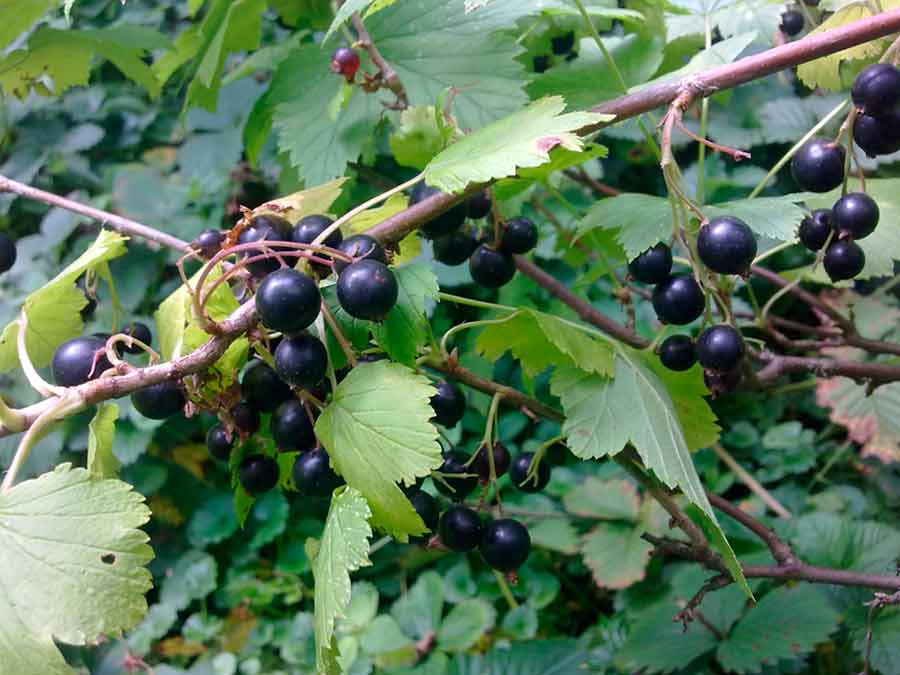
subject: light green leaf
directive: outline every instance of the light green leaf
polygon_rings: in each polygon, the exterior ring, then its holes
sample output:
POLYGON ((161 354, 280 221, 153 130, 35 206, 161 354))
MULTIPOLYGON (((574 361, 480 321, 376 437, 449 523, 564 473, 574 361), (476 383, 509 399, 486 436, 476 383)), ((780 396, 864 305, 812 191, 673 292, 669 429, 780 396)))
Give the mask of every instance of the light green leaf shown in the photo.
POLYGON ((826 596, 813 585, 801 585, 792 588, 780 587, 770 592, 748 611, 746 615, 737 623, 726 640, 719 645, 717 657, 725 669, 739 673, 760 673, 764 664, 776 663, 782 659, 795 659, 812 651, 818 643, 824 642, 837 627, 840 616, 830 605, 826 596))
POLYGON ((547 549, 571 555, 577 552, 579 545, 579 535, 574 526, 568 519, 548 519, 539 520, 533 524, 529 524, 529 532, 533 546, 547 549))
POLYGON ((296 192, 265 203, 253 210, 254 215, 270 213, 280 216, 293 223, 308 215, 317 214, 328 214, 331 206, 340 195, 347 178, 342 177, 317 186, 296 192))
POLYGON ((144 62, 150 50, 169 47, 168 41, 159 33, 146 27, 122 25, 97 30, 83 31, 79 34, 92 42, 96 54, 112 62, 121 73, 148 91, 152 97, 157 98, 162 87, 152 68, 144 62))
POLYGON ((476 339, 476 349, 489 360, 496 361, 508 350, 520 361, 526 373, 532 378, 552 366, 559 368, 575 366, 589 373, 609 376, 613 371, 613 353, 609 342, 603 339, 596 339, 557 317, 530 309, 522 309, 505 317, 502 322, 487 326, 476 339))
POLYGON ((368 654, 378 655, 403 651, 412 652, 408 654, 414 659, 416 654, 414 643, 408 636, 404 634, 396 620, 390 614, 383 614, 378 616, 365 627, 361 639, 361 645, 368 654))
POLYGON ((578 129, 595 123, 610 120, 611 116, 587 112, 564 113, 565 103, 563 97, 553 96, 536 101, 523 110, 512 114, 462 138, 435 157, 425 169, 425 179, 428 184, 448 192, 459 192, 471 183, 480 183, 514 175, 518 167, 536 167, 550 160, 549 151, 558 146, 579 152, 584 146, 583 140, 575 133, 578 129))
POLYGON ((489 630, 493 627, 496 617, 496 612, 493 606, 479 598, 471 598, 463 601, 454 607, 444 619, 437 633, 437 644, 440 649, 450 652, 458 652, 467 650, 471 647, 489 630))
MULTIPOLYGON (((407 198, 402 194, 397 194, 392 196, 380 206, 366 210, 356 215, 341 228, 345 235, 363 233, 368 229, 407 208, 407 198)), ((400 265, 410 261, 419 256, 421 252, 421 240, 416 232, 412 232, 399 242, 399 252, 394 255, 393 264, 400 265)))
POLYGON ((505 615, 501 624, 501 630, 519 640, 530 640, 536 636, 539 625, 539 621, 536 608, 529 604, 524 604, 511 609, 505 615))
POLYGON ((99 478, 114 478, 120 465, 113 453, 113 438, 115 431, 115 423, 119 413, 119 406, 114 403, 102 403, 98 408, 96 413, 89 426, 87 469, 91 474, 99 478))
MULTIPOLYGON (((125 237, 108 230, 102 230, 93 245, 49 282, 26 298, 23 309, 28 318, 26 345, 34 366, 42 367, 50 363, 54 351, 63 342, 80 334, 83 324, 79 313, 87 302, 82 292, 75 287, 75 280, 86 271, 95 269, 126 252, 125 237)), ((11 321, 0 335, 0 373, 19 367, 16 349, 17 323, 11 321)))
POLYGON ((575 237, 576 241, 595 228, 619 231, 615 238, 622 245, 630 260, 660 241, 668 240, 672 234, 672 217, 671 206, 666 198, 634 193, 629 193, 597 201, 586 214, 578 226, 575 237))
POLYGON ((700 72, 719 66, 731 63, 737 59, 755 40, 758 34, 754 31, 733 36, 717 43, 693 56, 689 62, 684 66, 632 89, 638 90, 664 83, 680 80, 700 72))
POLYGON ((718 440, 720 429, 717 423, 717 418, 705 398, 709 393, 704 381, 702 369, 698 366, 683 372, 675 372, 664 367, 658 359, 649 359, 649 365, 665 386, 673 403, 683 430, 686 444, 691 451, 709 447, 718 440))
POLYGON ((373 326, 373 335, 378 343, 394 361, 413 367, 419 349, 427 342, 430 330, 425 313, 427 299, 436 300, 439 289, 437 278, 427 264, 419 263, 392 269, 400 288, 397 302, 384 321, 373 326))
POLYGON ((364 11, 374 0, 348 0, 338 7, 338 9, 331 24, 328 29, 322 41, 323 45, 327 42, 332 34, 355 13, 364 11))
POLYGON ((590 477, 565 494, 563 500, 566 510, 571 513, 604 520, 618 520, 636 522, 639 517, 641 500, 633 484, 625 480, 601 480, 595 477, 590 477))
POLYGON ((207 552, 192 549, 179 558, 164 582, 160 594, 160 602, 171 606, 179 610, 185 610, 192 601, 203 599, 216 590, 218 567, 214 558, 207 552))
POLYGON ((148 521, 150 513, 142 496, 121 480, 94 478, 86 469, 74 469, 67 462, 36 479, 22 482, 0 496, 0 620, 0 671, 7 673, 71 674, 53 639, 73 645, 85 645, 135 626, 148 609, 144 595, 151 587, 151 576, 145 565, 154 557, 146 534, 137 528, 148 521))
POLYGON ((610 522, 599 524, 585 536, 581 551, 585 563, 590 569, 597 585, 604 588, 623 589, 643 579, 645 575, 645 571, 653 546, 641 538, 642 529, 629 524, 610 522))
POLYGON ((261 48, 253 52, 235 68, 229 72, 222 80, 222 85, 226 86, 231 83, 259 72, 271 72, 293 52, 309 36, 307 31, 301 30, 292 34, 290 38, 281 40, 275 44, 261 48))
POLYGON ((52 93, 58 95, 72 87, 87 84, 94 47, 91 42, 82 38, 76 31, 60 30, 41 27, 29 38, 27 48, 17 49, 0 60, 0 87, 8 95, 24 99, 33 89, 44 94, 49 93, 46 76, 52 81, 52 93))
POLYGON ((391 613, 405 633, 411 635, 417 640, 435 632, 440 624, 444 603, 443 581, 438 573, 432 570, 421 574, 411 588, 396 601, 391 608, 391 613))
POLYGON ((315 584, 314 593, 315 616, 316 658, 318 672, 341 672, 336 669, 336 650, 333 642, 335 619, 341 616, 349 604, 351 596, 351 586, 349 573, 370 564, 368 557, 369 538, 373 535, 368 523, 371 513, 364 497, 352 487, 348 486, 339 491, 332 499, 324 529, 313 564, 315 584))
POLYGON ((33 25, 56 4, 54 0, 0 0, 0 52, 6 48, 9 44, 33 25))
POLYGON ((433 414, 429 401, 435 390, 428 379, 399 364, 380 361, 358 365, 339 385, 330 404, 325 409, 315 425, 315 433, 329 453, 333 467, 347 483, 365 496, 372 511, 372 524, 404 542, 408 535, 424 534, 427 530, 410 503, 396 484, 401 481, 408 485, 440 466, 442 461, 435 428, 429 421, 433 414))
POLYGON ((437 113, 434 106, 421 106, 407 108, 401 112, 399 124, 389 138, 389 144, 395 160, 401 165, 415 168, 419 170, 424 169, 431 159, 445 149, 455 135, 456 129, 455 120, 451 124, 439 125, 436 117, 437 113))
POLYGON ((740 218, 758 235, 782 241, 794 241, 800 223, 807 211, 798 204, 817 196, 813 193, 795 193, 776 197, 761 197, 722 203, 704 207, 704 214, 710 219, 727 215, 740 218))

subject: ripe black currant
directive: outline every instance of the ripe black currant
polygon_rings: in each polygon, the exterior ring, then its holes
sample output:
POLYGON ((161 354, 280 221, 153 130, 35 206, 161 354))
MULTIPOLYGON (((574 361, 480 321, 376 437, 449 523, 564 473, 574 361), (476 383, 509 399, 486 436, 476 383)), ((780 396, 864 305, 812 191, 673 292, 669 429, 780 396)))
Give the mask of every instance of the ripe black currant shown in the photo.
POLYGON ((535 454, 530 452, 522 452, 512 462, 509 469, 510 478, 514 486, 521 491, 531 493, 535 493, 543 490, 550 481, 551 473, 550 467, 546 460, 542 460, 538 466, 536 474, 534 478, 528 480, 528 473, 535 454))
POLYGON ((461 264, 469 259, 479 243, 473 233, 466 228, 462 228, 459 230, 433 239, 433 246, 434 258, 438 261, 447 265, 453 266, 461 264))
POLYGON ((830 209, 817 209, 803 219, 798 230, 798 235, 801 242, 806 248, 812 251, 818 251, 824 246, 829 236, 833 230, 832 219, 832 213, 830 209))
POLYGON ((469 261, 469 267, 472 277, 477 284, 487 288, 498 288, 509 282, 515 274, 516 269, 514 260, 511 255, 494 249, 482 243, 473 253, 469 261))
POLYGON ((360 66, 360 58, 358 53, 354 50, 348 47, 340 47, 333 53, 330 65, 330 68, 333 73, 342 75, 346 78, 348 82, 353 82, 356 73, 360 66))
MULTIPOLYGON (((496 478, 503 476, 507 471, 510 465, 511 460, 510 453, 503 443, 497 440, 493 444, 493 460, 496 478)), ((489 480, 490 476, 490 459, 483 444, 482 444, 476 453, 475 458, 470 467, 479 477, 483 481, 489 480)))
MULTIPOLYGON (((141 322, 133 322, 121 332, 138 340, 148 346, 152 346, 152 333, 149 327, 145 324, 141 322)), ((126 353, 137 354, 144 352, 142 348, 136 344, 130 346, 126 343, 119 343, 126 353)))
POLYGON ((877 117, 860 112, 856 117, 853 128, 853 138, 856 144, 870 157, 892 154, 900 150, 900 110, 893 111, 877 117))
POLYGON ((324 449, 316 448, 300 454, 295 461, 292 470, 294 485, 301 494, 312 497, 329 497, 336 487, 342 484, 342 479, 331 469, 329 456, 324 449))
POLYGON ((291 268, 283 268, 268 274, 259 286, 256 295, 256 308, 263 325, 270 330, 290 334, 299 332, 310 326, 319 314, 321 303, 321 296, 317 283, 308 276, 291 268))
POLYGON ((664 340, 661 344, 658 351, 660 360, 665 367, 674 371, 684 371, 689 369, 693 366, 697 359, 695 347, 693 340, 689 336, 683 335, 672 335, 664 340))
POLYGON ((466 400, 463 392, 454 382, 438 381, 435 385, 438 392, 430 398, 430 402, 435 414, 433 421, 445 427, 450 428, 456 425, 463 417, 466 407, 466 400))
POLYGON ((305 334, 293 338, 283 339, 276 349, 274 355, 276 372, 282 380, 293 386, 300 387, 312 387, 319 383, 325 375, 327 367, 327 350, 321 341, 317 337, 305 334))
POLYGON ((486 191, 483 190, 468 198, 465 203, 466 205, 467 216, 472 219, 480 219, 488 215, 491 211, 492 203, 486 191))
POLYGON ((131 396, 131 400, 135 409, 145 417, 158 420, 165 419, 182 411, 185 404, 185 398, 178 382, 167 380, 136 391, 131 396))
MULTIPOLYGON (((444 213, 433 218, 421 228, 422 233, 428 238, 447 234, 459 228, 465 220, 467 208, 465 203, 460 203, 444 213)), ((443 194, 440 190, 428 186, 424 182, 420 182, 412 189, 409 202, 410 207, 426 199, 436 195, 443 194)))
POLYGON ((538 242, 538 232, 536 227, 530 219, 523 217, 517 217, 504 222, 501 229, 499 249, 507 254, 525 254, 534 248, 538 242))
MULTIPOLYGON (((238 244, 244 244, 263 241, 289 241, 291 234, 291 224, 282 217, 266 214, 262 214, 253 218, 242 231, 238 238, 238 244)), ((254 277, 261 278, 278 269, 281 265, 276 258, 267 258, 249 263, 248 268, 254 277)), ((243 252, 241 257, 253 257, 265 253, 261 248, 243 252)), ((276 251, 281 250, 277 247, 271 247, 276 251)))
POLYGON ((569 32, 551 38, 551 49, 554 54, 559 55, 564 55, 571 51, 575 43, 575 36, 574 31, 567 31, 569 32))
POLYGON ((712 220, 701 228, 697 238, 697 248, 700 259, 710 269, 721 274, 746 274, 757 252, 757 243, 749 226, 740 219, 729 216, 722 216, 712 220))
POLYGON ((239 480, 244 489, 251 495, 257 495, 269 491, 277 485, 279 477, 279 466, 273 458, 260 454, 250 454, 241 461, 238 471, 239 480))
POLYGON ((55 384, 66 387, 76 386, 98 377, 105 371, 112 367, 105 355, 105 339, 93 336, 83 336, 66 341, 55 350, 51 364, 51 369, 55 384))
POLYGON ((732 326, 725 324, 720 324, 708 328, 699 336, 696 347, 697 357, 701 365, 706 369, 718 371, 730 371, 737 366, 744 354, 744 343, 741 334, 732 326))
POLYGON ((867 115, 878 116, 887 114, 895 110, 900 104, 900 69, 888 63, 876 63, 865 68, 857 76, 854 81, 851 92, 852 99, 855 105, 863 110, 867 115))
POLYGON ((3 273, 12 268, 16 260, 17 252, 15 241, 4 233, 0 233, 0 273, 3 273))
POLYGON ((224 231, 216 229, 204 229, 191 243, 191 248, 196 250, 203 258, 210 259, 216 255, 221 249, 221 247, 227 235, 224 231))
POLYGON ((796 182, 804 189, 816 192, 827 192, 837 187, 842 183, 844 176, 844 165, 846 154, 843 146, 823 138, 813 138, 803 145, 794 156, 791 163, 791 171, 796 182))
POLYGON ((692 275, 675 275, 655 287, 652 297, 652 304, 659 320, 666 323, 677 325, 685 325, 700 317, 703 313, 705 306, 705 297, 703 291, 692 275))
POLYGON ((530 536, 526 527, 516 520, 506 518, 492 521, 483 527, 481 542, 479 549, 484 560, 491 568, 503 572, 511 572, 519 568, 527 559, 531 550, 531 543, 530 536))
POLYGON ((243 398, 255 408, 263 412, 270 412, 274 410, 282 403, 293 397, 289 386, 279 378, 274 370, 261 360, 253 360, 247 368, 241 381, 241 393, 243 398))
MULTIPOLYGON (((336 247, 340 251, 356 260, 363 259, 371 259, 381 263, 387 265, 388 261, 386 253, 384 249, 378 241, 369 235, 361 234, 353 235, 342 241, 340 245, 336 247)), ((351 263, 336 259, 334 262, 334 270, 338 275, 351 263)))
POLYGON ((429 531, 436 532, 440 517, 439 509, 437 501, 432 495, 422 490, 416 490, 408 497, 419 516, 429 531))
POLYGON ((668 280, 672 267, 672 253, 670 247, 661 241, 639 255, 628 264, 628 268, 631 275, 636 281, 649 284, 658 284, 668 280))
POLYGON ((795 36, 803 30, 804 24, 804 18, 801 12, 794 10, 788 10, 781 14, 781 23, 780 27, 783 33, 788 36, 795 36))
POLYGON ((875 201, 865 193, 857 192, 844 195, 834 205, 832 209, 832 218, 835 229, 840 233, 851 237, 855 240, 863 239, 874 231, 879 221, 879 208, 875 201))
POLYGON ((242 433, 248 435, 254 434, 259 430, 261 422, 261 415, 259 410, 246 401, 241 401, 228 411, 236 428, 242 433))
MULTIPOLYGON (((309 215, 302 218, 297 222, 292 231, 292 241, 299 243, 310 244, 328 227, 334 222, 331 218, 323 215, 309 215)), ((335 248, 344 240, 340 229, 338 229, 329 234, 322 244, 331 248, 335 248)))
POLYGON ((316 443, 313 423, 303 403, 295 398, 290 398, 276 408, 270 420, 270 430, 277 447, 282 451, 305 451, 313 447, 316 443))
POLYGON ((397 302, 399 291, 398 283, 392 271, 382 263, 368 258, 351 264, 340 273, 337 284, 337 297, 341 306, 347 313, 356 318, 375 321, 380 321, 384 319, 397 302))
POLYGON ((438 479, 434 480, 435 487, 443 494, 452 499, 460 501, 470 494, 478 486, 478 478, 473 467, 465 465, 469 462, 470 456, 461 450, 451 450, 445 454, 443 463, 438 470, 442 475, 442 480, 438 479))
POLYGON ((704 370, 704 382, 711 394, 712 398, 717 398, 729 393, 737 388, 742 379, 742 372, 740 368, 736 368, 729 371, 724 371, 704 370))
POLYGON ((216 459, 224 462, 228 462, 234 444, 233 439, 229 437, 227 430, 222 424, 217 424, 209 429, 206 439, 207 447, 210 454, 216 459))
POLYGON ((856 242, 845 240, 840 240, 829 245, 824 257, 824 267, 832 282, 851 279, 859 274, 865 266, 865 254, 856 242))
POLYGON ((480 544, 483 528, 481 520, 476 512, 466 507, 459 505, 452 505, 441 515, 439 523, 439 533, 441 542, 452 551, 463 553, 474 550, 480 544))

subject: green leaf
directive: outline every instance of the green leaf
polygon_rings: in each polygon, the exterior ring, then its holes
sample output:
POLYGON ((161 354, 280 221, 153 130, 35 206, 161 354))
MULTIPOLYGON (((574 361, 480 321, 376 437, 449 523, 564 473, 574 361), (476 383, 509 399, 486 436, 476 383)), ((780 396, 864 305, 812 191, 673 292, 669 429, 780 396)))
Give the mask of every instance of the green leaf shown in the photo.
POLYGON ((565 494, 563 501, 565 508, 571 513, 604 520, 619 520, 635 522, 639 519, 641 501, 633 484, 625 480, 611 480, 605 481, 595 477, 590 477, 565 494))
MULTIPOLYGON (((662 602, 640 613, 637 619, 631 626, 626 643, 616 652, 615 663, 628 672, 639 671, 649 673, 671 673, 687 666, 696 659, 714 649, 718 643, 717 637, 698 621, 688 623, 686 629, 681 622, 673 621, 673 618, 680 608, 673 602, 662 602)), ((694 672, 704 672, 703 668, 694 672)))
POLYGON ((358 365, 340 384, 316 424, 315 433, 329 453, 333 466, 346 482, 365 496, 372 511, 373 524, 405 542, 407 535, 425 534, 426 528, 396 483, 400 481, 410 486, 418 476, 427 475, 442 463, 436 428, 429 421, 433 414, 429 401, 435 390, 428 379, 399 364, 381 361, 358 365))
POLYGON ((328 29, 322 41, 324 45, 329 39, 332 34, 356 12, 363 12, 375 0, 348 0, 338 7, 338 9, 331 24, 328 29))
POLYGON ((760 197, 729 202, 703 207, 704 213, 709 219, 729 215, 744 220, 756 234, 782 241, 794 241, 797 229, 807 211, 798 204, 817 195, 810 193, 795 193, 776 197, 760 197))
POLYGON ((596 201, 579 224, 575 236, 576 241, 595 228, 619 231, 616 237, 630 260, 660 241, 668 240, 672 234, 672 216, 671 207, 667 199, 643 194, 630 193, 596 201))
MULTIPOLYGON (((28 296, 22 308, 28 319, 26 345, 30 358, 36 367, 42 367, 50 363, 54 351, 63 342, 80 334, 83 327, 80 311, 87 302, 82 292, 75 287, 75 282, 85 271, 95 269, 126 252, 125 237, 108 230, 102 230, 93 245, 49 282, 28 296)), ((0 335, 0 373, 19 367, 16 349, 17 322, 10 322, 0 335)))
POLYGON ((702 369, 698 366, 688 371, 678 372, 672 371, 662 366, 658 359, 648 359, 649 366, 663 383, 673 403, 683 430, 686 444, 691 451, 707 448, 719 440, 720 429, 717 423, 717 418, 705 398, 709 393, 704 381, 702 369))
MULTIPOLYGON (((362 211, 341 227, 345 235, 363 233, 368 229, 407 208, 407 198, 401 194, 394 194, 380 206, 362 211)), ((399 242, 399 252, 394 255, 393 264, 398 265, 411 261, 421 254, 421 240, 416 232, 412 232, 399 242)))
POLYGON ((575 132, 581 128, 595 123, 610 120, 611 116, 587 112, 564 113, 565 103, 563 97, 553 96, 536 101, 523 110, 514 113, 462 138, 435 157, 425 169, 425 179, 428 184, 448 192, 459 192, 471 183, 480 183, 514 175, 518 167, 536 167, 550 160, 549 151, 558 146, 579 152, 584 146, 584 142, 575 132))
POLYGON ((340 616, 348 606, 351 596, 350 572, 370 564, 368 558, 369 542, 372 532, 368 523, 371 513, 364 497, 352 487, 348 486, 336 493, 331 502, 324 529, 313 564, 315 583, 314 594, 315 616, 316 658, 318 672, 339 672, 336 668, 336 652, 333 640, 335 619, 340 616))
POLYGON ((411 635, 418 640, 437 631, 442 615, 444 602, 443 581, 437 572, 430 570, 420 575, 411 588, 396 601, 391 608, 391 614, 397 621, 405 633, 411 635))
POLYGON ((152 587, 150 574, 144 566, 154 557, 146 534, 138 529, 151 515, 142 497, 120 480, 95 478, 87 471, 65 463, 33 480, 24 481, 0 495, 0 586, 4 589, 0 596, 0 671, 11 673, 71 674, 53 639, 73 645, 84 645, 135 626, 148 609, 144 595, 152 587))
POLYGON ((36 23, 40 19, 56 4, 54 0, 0 0, 0 51, 4 50, 19 36, 36 23))
POLYGON ((817 401, 824 407, 830 409, 829 420, 847 429, 850 439, 861 444, 863 456, 876 456, 887 462, 900 460, 900 383, 884 384, 870 391, 866 385, 859 384, 848 378, 830 378, 820 380, 817 385, 817 401))
POLYGON ((527 375, 534 377, 553 365, 559 368, 576 367, 586 372, 601 375, 610 375, 613 371, 613 353, 610 344, 604 339, 595 339, 579 329, 557 317, 530 309, 521 309, 488 326, 481 332, 476 341, 476 350, 490 361, 496 361, 508 350, 520 362, 527 375))
POLYGON ((718 648, 717 657, 725 669, 739 673, 753 673, 760 672, 764 664, 773 664, 782 659, 795 659, 812 651, 818 643, 825 641, 838 625, 839 615, 830 605, 824 594, 812 585, 802 585, 791 588, 781 587, 770 592, 748 611, 718 648))
POLYGON ((521 642, 514 642, 507 648, 494 648, 484 654, 460 654, 455 657, 445 675, 582 675, 590 671, 590 654, 575 640, 555 639, 557 640, 533 640, 521 642))
POLYGON ((717 43, 693 56, 685 66, 645 83, 633 89, 639 90, 667 82, 677 81, 715 67, 732 63, 753 43, 757 36, 756 31, 752 31, 733 36, 717 43))
POLYGON ((781 523, 779 529, 795 548, 799 556, 811 564, 822 566, 884 574, 896 572, 897 552, 900 548, 900 531, 887 524, 824 513, 810 513, 795 519, 781 523))
POLYGON ((218 567, 214 558, 207 552, 196 550, 191 550, 184 554, 177 562, 166 577, 160 592, 160 602, 171 606, 180 611, 185 609, 195 600, 201 600, 216 590, 218 567))
POLYGON ((443 114, 436 112, 435 106, 420 106, 407 108, 401 112, 398 126, 389 137, 389 144, 393 155, 398 164, 422 170, 437 155, 446 148, 455 134, 456 129, 455 122, 451 125, 439 125, 436 115, 443 114))
POLYGON ((394 361, 413 367, 420 348, 427 343, 431 331, 425 314, 426 306, 426 299, 436 300, 439 288, 436 276, 426 263, 416 263, 392 269, 400 288, 397 302, 383 322, 375 324, 372 331, 376 341, 394 361))
POLYGON ((437 644, 440 649, 450 652, 458 652, 467 650, 471 647, 489 630, 493 627, 496 617, 496 612, 493 606, 479 598, 471 598, 463 601, 454 607, 444 619, 437 633, 437 644))
MULTIPOLYGON (((900 607, 893 606, 884 608, 875 615, 871 623, 871 642, 870 665, 878 672, 886 674, 891 672, 900 660, 900 607)), ((856 652, 863 654, 866 650, 867 620, 867 612, 862 611, 849 615, 847 622, 856 652)))
POLYGON ((154 72, 144 61, 150 50, 170 47, 169 43, 160 33, 142 26, 121 25, 97 30, 83 31, 79 33, 91 41, 97 54, 113 63, 121 73, 148 91, 152 97, 157 98, 161 90, 161 85, 154 72))
POLYGON ((619 589, 625 588, 643 579, 645 575, 645 569, 653 549, 652 545, 641 538, 642 529, 629 524, 610 522, 599 524, 585 535, 581 552, 585 563, 591 571, 597 585, 604 588, 619 589))
POLYGON ((253 210, 254 215, 270 213, 280 216, 293 223, 308 215, 329 213, 330 208, 341 194, 344 185, 348 179, 345 176, 317 186, 292 193, 283 197, 266 202, 253 210))
POLYGON ((361 639, 361 646, 368 654, 379 655, 400 652, 404 652, 414 660, 416 655, 415 645, 411 639, 404 634, 396 620, 391 615, 383 614, 376 617, 365 627, 361 639))
POLYGON ((533 546, 539 547, 571 555, 577 552, 579 544, 579 535, 574 526, 568 519, 548 519, 540 520, 533 524, 529 524, 529 532, 533 546))
POLYGON ((115 423, 119 413, 119 406, 114 403, 102 403, 98 408, 96 413, 89 426, 87 469, 91 474, 99 478, 114 478, 120 465, 113 453, 113 438, 115 431, 115 423))
POLYGON ((195 547, 205 548, 212 544, 220 543, 236 532, 238 528, 238 523, 232 505, 232 494, 218 494, 213 496, 205 498, 191 516, 187 529, 188 541, 195 547))
POLYGON ((501 624, 501 629, 506 633, 519 640, 528 640, 534 638, 537 633, 539 622, 537 611, 534 607, 529 604, 524 604, 511 609, 506 613, 501 624))

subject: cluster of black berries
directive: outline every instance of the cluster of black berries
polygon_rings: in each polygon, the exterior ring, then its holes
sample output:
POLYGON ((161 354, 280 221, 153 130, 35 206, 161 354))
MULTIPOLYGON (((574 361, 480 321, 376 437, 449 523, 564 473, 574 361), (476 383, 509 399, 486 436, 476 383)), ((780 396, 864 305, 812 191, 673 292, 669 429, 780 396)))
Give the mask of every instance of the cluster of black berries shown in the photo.
POLYGON ((727 324, 718 324, 708 328, 701 333, 696 343, 687 335, 674 335, 667 338, 660 344, 658 351, 660 360, 664 366, 674 371, 684 371, 690 369, 698 360, 704 369, 704 378, 707 386, 714 396, 722 395, 734 389, 741 380, 740 364, 745 352, 743 339, 739 331, 727 324))
POLYGON ((825 269, 831 280, 836 282, 851 279, 860 273, 865 265, 865 253, 855 241, 870 235, 875 229, 879 220, 879 209, 875 201, 867 194, 858 192, 845 194, 833 205, 832 209, 818 209, 803 219, 799 228, 798 235, 802 244, 812 251, 818 251, 828 243, 823 260, 825 269))
POLYGON ((670 247, 661 242, 642 253, 629 263, 628 268, 633 279, 640 282, 655 285, 652 297, 652 304, 659 320, 665 323, 677 325, 685 325, 697 319, 703 312, 705 305, 705 296, 699 284, 692 275, 672 275, 672 253, 670 247))
POLYGON ((856 78, 852 87, 851 95, 857 111, 853 126, 853 138, 857 145, 870 157, 890 154, 900 151, 900 70, 892 64, 878 63, 869 66, 860 72, 856 78))
MULTIPOLYGON (((471 223, 466 223, 466 218, 477 220, 487 217, 491 211, 491 202, 486 193, 480 192, 425 224, 420 231, 427 238, 432 240, 435 259, 447 265, 459 265, 468 260, 470 272, 475 282, 486 288, 498 288, 509 282, 515 274, 516 269, 513 255, 526 253, 534 248, 538 240, 538 230, 529 218, 521 217, 509 219, 501 224, 499 230, 499 241, 491 241, 492 237, 483 229, 471 223)), ((411 206, 440 193, 440 191, 420 182, 412 191, 410 199, 411 206)))

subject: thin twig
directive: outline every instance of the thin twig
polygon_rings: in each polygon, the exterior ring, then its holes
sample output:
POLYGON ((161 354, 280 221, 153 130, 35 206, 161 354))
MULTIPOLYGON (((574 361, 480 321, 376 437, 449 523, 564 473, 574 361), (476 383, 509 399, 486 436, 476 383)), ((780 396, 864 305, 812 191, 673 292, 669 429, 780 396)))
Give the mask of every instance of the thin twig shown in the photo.
POLYGON ((739 479, 743 483, 767 505, 774 512, 781 518, 789 518, 793 515, 774 496, 745 469, 741 466, 727 450, 719 443, 714 443, 711 447, 715 453, 731 470, 739 479))

